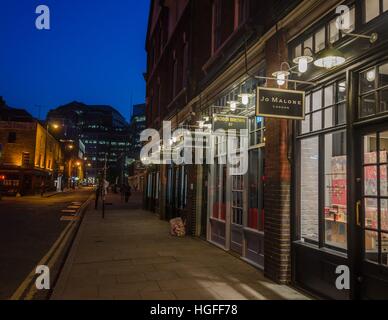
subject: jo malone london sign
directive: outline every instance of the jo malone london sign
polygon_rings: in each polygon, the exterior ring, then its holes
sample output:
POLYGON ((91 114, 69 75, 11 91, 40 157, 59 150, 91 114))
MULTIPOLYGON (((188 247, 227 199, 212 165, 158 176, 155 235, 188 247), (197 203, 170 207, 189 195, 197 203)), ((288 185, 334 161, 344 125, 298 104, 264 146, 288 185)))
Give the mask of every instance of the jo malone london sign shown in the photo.
POLYGON ((305 92, 301 91, 286 90, 282 89, 267 88, 257 87, 257 94, 256 115, 261 117, 274 118, 301 120, 305 120, 305 92))

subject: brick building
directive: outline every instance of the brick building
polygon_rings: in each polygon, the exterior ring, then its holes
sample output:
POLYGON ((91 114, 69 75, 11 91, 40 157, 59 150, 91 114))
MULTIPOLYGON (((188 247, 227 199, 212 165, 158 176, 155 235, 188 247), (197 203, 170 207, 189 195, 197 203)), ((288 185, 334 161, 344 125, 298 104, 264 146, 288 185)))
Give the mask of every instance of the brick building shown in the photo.
POLYGON ((2 185, 3 193, 26 195, 40 192, 42 181, 45 183, 47 189, 55 189, 55 183, 64 171, 64 160, 62 147, 60 142, 47 132, 46 128, 25 111, 20 109, 16 109, 3 105, 0 109, 0 144, 1 148, 0 165, 0 174, 2 177, 2 185))
MULTIPOLYGON (((204 144, 211 130, 221 126, 219 119, 230 119, 222 125, 231 126, 232 121, 243 121, 248 132, 247 146, 240 153, 247 149, 249 168, 246 174, 231 174, 233 167, 224 161, 228 147, 225 139, 216 137, 213 156, 214 163, 177 165, 167 162, 149 165, 144 203, 166 220, 179 215, 186 220, 188 233, 201 237, 223 249, 231 252, 264 271, 266 276, 282 284, 292 284, 322 297, 338 299, 363 298, 387 298, 388 238, 386 164, 387 160, 386 93, 388 68, 386 59, 388 38, 386 29, 388 5, 384 1, 372 0, 342 1, 292 1, 204 0, 200 1, 152 1, 147 39, 148 67, 146 76, 148 126, 162 133, 162 121, 171 121, 173 129, 202 130, 204 144), (261 117, 256 110, 257 87, 304 91, 306 113, 304 121, 261 117), (339 290, 336 285, 337 267, 349 269, 350 288, 339 290)), ((153 149, 148 160, 179 149, 186 136, 182 133, 161 140, 159 148, 153 149)), ((239 144, 244 141, 241 133, 239 144)))

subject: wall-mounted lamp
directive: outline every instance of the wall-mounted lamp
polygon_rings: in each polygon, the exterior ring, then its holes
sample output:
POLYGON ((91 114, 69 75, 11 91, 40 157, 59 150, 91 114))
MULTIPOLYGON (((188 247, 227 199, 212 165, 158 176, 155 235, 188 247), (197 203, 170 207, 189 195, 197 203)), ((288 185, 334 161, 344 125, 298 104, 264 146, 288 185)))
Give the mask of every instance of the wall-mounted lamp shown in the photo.
POLYGON ((233 113, 234 112, 237 110, 237 105, 240 103, 237 101, 232 101, 234 100, 228 102, 228 103, 230 107, 230 109, 233 113))
POLYGON ((288 77, 291 73, 288 71, 278 71, 271 74, 277 79, 277 83, 279 86, 283 86, 285 84, 288 77))
POLYGON ((251 98, 255 96, 252 94, 245 93, 241 94, 237 97, 241 98, 242 104, 246 106, 249 104, 250 97, 251 98))
POLYGON ((314 56, 312 49, 308 47, 307 47, 303 50, 305 50, 303 53, 301 56, 297 57, 293 60, 294 63, 298 65, 298 69, 299 73, 303 73, 307 72, 308 68, 308 65, 314 61, 313 54, 314 56), (306 54, 306 50, 308 50, 310 51, 310 55, 306 54))
POLYGON ((371 44, 374 44, 379 38, 379 37, 378 33, 373 32, 370 36, 366 35, 353 33, 349 32, 347 32, 344 30, 341 31, 346 35, 351 36, 357 38, 361 38, 368 39, 371 44))
POLYGON ((345 63, 346 60, 342 52, 332 47, 330 47, 318 53, 318 54, 314 62, 314 65, 318 67, 329 69, 339 66, 345 63))

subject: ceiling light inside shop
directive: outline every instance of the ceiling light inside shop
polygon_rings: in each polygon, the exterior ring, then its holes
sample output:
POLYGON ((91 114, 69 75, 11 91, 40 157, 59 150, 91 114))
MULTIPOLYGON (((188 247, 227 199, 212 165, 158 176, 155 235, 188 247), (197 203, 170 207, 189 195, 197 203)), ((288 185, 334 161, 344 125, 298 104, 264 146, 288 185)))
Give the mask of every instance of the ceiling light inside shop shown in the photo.
POLYGON ((366 77, 369 82, 374 82, 376 78, 376 73, 374 69, 371 70, 366 73, 366 77))
POLYGON ((314 65, 318 67, 329 69, 339 66, 345 63, 346 61, 345 57, 344 56, 340 51, 332 47, 327 49, 320 52, 316 58, 315 62, 314 60, 314 65))

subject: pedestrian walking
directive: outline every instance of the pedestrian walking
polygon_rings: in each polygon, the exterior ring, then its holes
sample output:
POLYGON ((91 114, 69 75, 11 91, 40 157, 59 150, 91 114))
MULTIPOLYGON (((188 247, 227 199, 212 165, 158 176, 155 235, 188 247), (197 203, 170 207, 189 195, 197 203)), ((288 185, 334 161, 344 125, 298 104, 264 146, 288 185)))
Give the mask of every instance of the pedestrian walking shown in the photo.
POLYGON ((41 192, 41 197, 43 197, 45 192, 45 183, 43 179, 40 186, 41 192))
POLYGON ((131 198, 131 186, 127 185, 126 184, 125 193, 125 202, 128 203, 129 201, 130 196, 131 198))
POLYGON ((96 189, 95 196, 95 210, 98 210, 98 205, 99 199, 101 195, 102 191, 102 185, 103 184, 99 183, 96 189))

